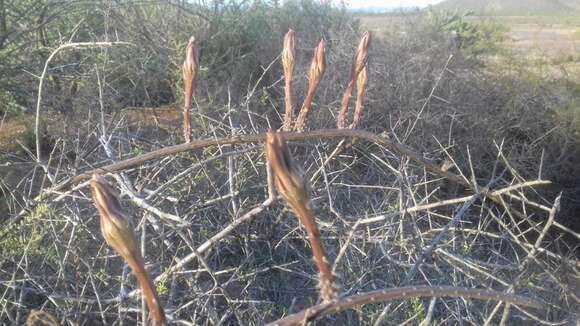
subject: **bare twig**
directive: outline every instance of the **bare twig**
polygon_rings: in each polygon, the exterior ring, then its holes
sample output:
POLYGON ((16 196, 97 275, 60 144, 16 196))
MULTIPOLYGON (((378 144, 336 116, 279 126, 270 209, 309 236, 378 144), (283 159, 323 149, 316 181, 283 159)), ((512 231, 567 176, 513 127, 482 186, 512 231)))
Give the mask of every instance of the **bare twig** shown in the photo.
MULTIPOLYGON (((519 286, 521 282, 523 275, 523 270, 531 260, 535 258, 536 253, 540 247, 542 242, 544 238, 547 234, 555 219, 556 215, 560 209, 560 204, 562 193, 560 193, 556 198, 552 207, 550 210, 548 218, 542 230, 535 243, 525 258, 520 265, 520 273, 508 288, 507 291, 509 293, 513 292, 515 288, 519 286)), ((497 304, 492 311, 486 320, 485 325, 489 325, 500 307, 500 304, 497 304)), ((509 314, 510 310, 510 304, 507 302, 502 315, 502 321, 506 320, 509 314)))
POLYGON ((267 325, 275 326, 299 325, 313 321, 322 317, 365 304, 420 297, 459 297, 472 299, 504 301, 519 305, 538 308, 541 307, 540 303, 534 300, 524 297, 495 291, 445 286, 411 286, 407 287, 403 287, 369 292, 336 299, 330 302, 317 305, 306 309, 298 313, 294 314, 273 322, 267 325))
POLYGON ((49 56, 46 61, 40 78, 38 90, 36 109, 35 125, 36 157, 37 162, 41 163, 41 143, 40 139, 41 135, 40 130, 40 111, 42 100, 42 94, 44 83, 45 78, 48 70, 49 65, 51 61, 60 51, 71 48, 83 49, 84 48, 105 47, 109 47, 117 45, 135 45, 128 42, 80 42, 78 43, 70 43, 64 44, 59 47, 52 52, 49 56))
MULTIPOLYGON (((249 135, 239 135, 232 137, 202 139, 183 144, 168 146, 161 149, 101 167, 93 169, 70 178, 48 189, 44 190, 30 202, 29 206, 18 213, 10 222, 12 224, 16 223, 41 202, 48 199, 51 195, 59 193, 75 185, 91 178, 93 174, 101 174, 112 173, 139 166, 149 161, 184 152, 212 146, 231 144, 243 144, 265 142, 266 133, 249 135)), ((406 156, 415 162, 422 165, 429 171, 447 179, 456 184, 469 188, 471 184, 463 178, 449 171, 442 170, 439 165, 425 158, 417 152, 400 143, 391 140, 386 137, 363 130, 339 129, 324 129, 300 133, 289 132, 282 135, 287 141, 298 140, 304 140, 322 138, 360 138, 383 146, 402 156, 406 156)), ((1 234, 1 239, 7 234, 1 234)))
MULTIPOLYGON (((152 160, 157 159, 187 151, 213 146, 229 144, 242 144, 264 142, 266 137, 265 133, 260 134, 248 135, 241 135, 232 137, 216 138, 211 138, 200 140, 195 140, 190 143, 174 145, 170 146, 109 165, 91 170, 76 176, 56 186, 53 190, 61 190, 90 178, 93 173, 110 173, 138 166, 152 160)), ((469 183, 459 176, 451 172, 442 170, 439 165, 425 158, 420 154, 412 150, 405 145, 393 141, 385 137, 364 130, 332 129, 324 129, 314 131, 299 133, 290 132, 281 134, 287 141, 313 139, 320 138, 359 138, 382 145, 400 155, 407 156, 412 160, 424 166, 429 171, 443 177, 447 178, 453 182, 464 186, 469 187, 469 183)))

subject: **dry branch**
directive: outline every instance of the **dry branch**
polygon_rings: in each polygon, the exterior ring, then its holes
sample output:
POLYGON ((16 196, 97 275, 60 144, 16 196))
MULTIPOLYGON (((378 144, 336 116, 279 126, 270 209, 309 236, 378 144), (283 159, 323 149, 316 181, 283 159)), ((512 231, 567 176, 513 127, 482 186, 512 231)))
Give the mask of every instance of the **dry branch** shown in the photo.
MULTIPOLYGON (((65 180, 53 187, 45 190, 32 201, 27 209, 22 210, 9 224, 13 224, 19 221, 38 204, 48 199, 53 195, 60 195, 62 191, 69 189, 74 186, 91 178, 93 174, 101 174, 112 173, 140 166, 150 161, 168 156, 212 146, 235 144, 247 144, 264 142, 266 138, 266 133, 261 134, 241 135, 232 137, 214 138, 195 140, 189 143, 169 146, 141 155, 87 171, 65 180)), ((416 163, 424 166, 426 170, 457 184, 472 190, 472 186, 465 178, 452 172, 443 170, 438 164, 425 158, 421 154, 398 142, 392 141, 388 137, 363 130, 343 129, 322 129, 302 133, 290 132, 281 134, 288 141, 318 139, 347 138, 362 139, 385 147, 399 155, 407 157, 416 163)), ((7 235, 3 233, 0 237, 1 239, 7 235)), ((497 198, 492 194, 491 199, 497 198)))
MULTIPOLYGON (((170 146, 125 160, 88 171, 78 175, 60 184, 56 187, 48 191, 54 191, 61 190, 88 179, 95 173, 99 174, 115 172, 139 166, 152 160, 157 159, 187 151, 199 149, 211 146, 215 146, 231 144, 244 144, 264 142, 266 138, 266 133, 261 134, 243 135, 231 137, 213 138, 192 141, 191 143, 174 145, 170 146)), ((402 156, 406 156, 415 162, 424 166, 429 171, 458 184, 468 187, 471 186, 467 181, 458 175, 448 171, 443 171, 438 164, 429 160, 424 158, 421 154, 412 150, 405 145, 392 141, 386 137, 367 131, 362 130, 336 129, 323 129, 302 133, 288 132, 281 135, 288 141, 313 139, 322 138, 360 138, 383 146, 402 156)))
MULTIPOLYGON (((422 211, 428 211, 436 208, 459 204, 469 201, 473 198, 473 195, 462 197, 425 204, 409 207, 399 211, 387 214, 379 215, 357 220, 358 223, 363 225, 385 221, 389 218, 402 215, 408 213, 416 213, 422 211)), ((509 193, 510 192, 526 188, 531 188, 537 186, 544 186, 551 185, 552 182, 545 180, 534 180, 532 181, 524 182, 493 191, 488 194, 490 197, 494 197, 509 193)))
MULTIPOLYGON (((18 222, 38 204, 48 199, 53 195, 59 195, 63 191, 91 178, 93 174, 101 174, 112 173, 140 166, 152 160, 188 151, 214 146, 233 144, 244 144, 264 142, 267 134, 242 135, 238 136, 197 140, 188 143, 169 146, 138 156, 87 171, 65 180, 51 188, 45 190, 33 200, 27 208, 22 210, 9 224, 14 224, 18 222)), ((439 165, 423 157, 403 144, 391 141, 387 137, 362 130, 338 129, 323 129, 319 130, 301 133, 283 133, 283 137, 288 141, 297 140, 305 140, 321 138, 360 138, 381 145, 400 155, 408 157, 415 162, 424 166, 427 170, 440 176, 448 179, 452 182, 470 188, 470 183, 460 176, 451 172, 442 170, 439 165)), ((5 237, 6 233, 0 234, 0 239, 5 237)))
POLYGON ((365 304, 382 302, 403 299, 408 299, 420 297, 460 297, 472 299, 503 301, 518 305, 539 308, 541 307, 540 303, 534 300, 524 297, 495 291, 465 288, 446 286, 409 286, 383 290, 374 291, 341 298, 325 303, 314 306, 271 323, 267 325, 275 326, 304 325, 319 318, 365 304))
MULTIPOLYGON (((231 233, 239 226, 251 220, 275 202, 273 174, 268 163, 266 167, 267 171, 267 188, 268 195, 264 202, 250 210, 230 224, 225 227, 219 232, 199 246, 190 254, 183 258, 178 260, 175 265, 171 266, 163 273, 156 277, 155 282, 165 279, 169 275, 181 269, 195 259, 199 259, 200 255, 211 249, 213 245, 214 245, 231 233)), ((129 294, 130 297, 137 295, 140 291, 136 290, 129 294)))
POLYGON ((80 49, 98 47, 109 47, 117 45, 133 45, 132 43, 126 42, 80 42, 76 43, 70 43, 64 44, 59 47, 52 52, 49 56, 45 62, 44 67, 42 73, 40 77, 38 91, 36 107, 35 125, 36 147, 36 158, 37 162, 41 162, 41 143, 40 139, 41 135, 40 130, 40 111, 42 100, 42 95, 44 82, 48 69, 50 63, 53 58, 61 51, 67 49, 73 48, 80 49))

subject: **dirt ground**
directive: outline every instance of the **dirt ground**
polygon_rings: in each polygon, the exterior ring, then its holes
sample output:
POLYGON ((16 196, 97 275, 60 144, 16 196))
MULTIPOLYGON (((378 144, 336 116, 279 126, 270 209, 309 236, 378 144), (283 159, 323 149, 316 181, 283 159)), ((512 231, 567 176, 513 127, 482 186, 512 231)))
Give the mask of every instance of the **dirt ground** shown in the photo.
POLYGON ((580 47, 580 28, 574 25, 562 24, 551 24, 547 25, 543 24, 521 23, 511 23, 510 27, 508 46, 524 54, 529 54, 531 53, 544 56, 547 58, 555 60, 564 60, 568 59, 571 61, 578 59, 580 47))

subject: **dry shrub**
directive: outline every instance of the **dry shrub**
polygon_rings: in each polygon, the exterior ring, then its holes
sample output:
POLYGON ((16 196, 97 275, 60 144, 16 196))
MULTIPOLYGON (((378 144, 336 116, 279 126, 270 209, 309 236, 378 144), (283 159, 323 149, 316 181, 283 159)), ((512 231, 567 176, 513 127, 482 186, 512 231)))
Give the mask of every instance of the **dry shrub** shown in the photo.
MULTIPOLYGON (((465 175, 465 183, 457 185, 382 142, 363 140, 342 147, 340 154, 332 154, 340 142, 322 137, 292 143, 292 154, 311 182, 310 201, 333 272, 339 274, 343 293, 354 294, 413 285, 449 286, 514 293, 543 302, 543 309, 536 310, 484 300, 468 300, 449 296, 432 300, 420 298, 373 304, 325 317, 323 324, 367 325, 384 320, 387 324, 416 323, 447 323, 498 324, 503 321, 524 324, 576 322, 578 259, 557 233, 575 236, 555 224, 562 215, 552 194, 540 192, 547 182, 537 178, 541 144, 555 144, 564 129, 552 129, 546 107, 552 98, 508 76, 493 76, 455 48, 452 41, 416 20, 401 34, 375 38, 368 67, 370 75, 361 126, 414 149, 422 159, 454 161, 449 171, 465 175), (504 204, 491 201, 499 196, 504 204)), ((115 174, 122 190, 122 205, 139 223, 135 233, 141 238, 143 258, 171 323, 261 325, 315 304, 319 286, 305 231, 289 210, 276 203, 261 145, 233 142, 157 159, 115 174), (175 218, 185 223, 170 223, 175 218)), ((104 246, 98 233, 98 217, 84 185, 46 193, 51 200, 39 214, 30 213, 31 193, 67 180, 80 172, 180 142, 180 124, 164 138, 149 130, 136 130, 111 111, 112 106, 97 109, 99 119, 88 121, 77 144, 74 160, 55 150, 49 163, 54 181, 32 168, 22 183, 10 188, 10 219, 20 216, 33 227, 13 232, 25 235, 18 255, 1 262, 0 277, 4 298, 0 323, 23 322, 26 308, 49 308, 63 323, 142 324, 137 284, 104 246), (42 226, 41 243, 47 243, 47 255, 39 255, 32 236, 36 226, 42 226)), ((223 43, 201 43, 213 30, 208 26, 200 28, 200 47, 212 54, 208 70, 217 78, 200 81, 200 94, 222 94, 220 99, 197 114, 194 138, 243 137, 282 125, 283 92, 281 67, 257 73, 256 66, 267 67, 282 50, 280 39, 289 26, 281 13, 261 17, 267 8, 256 4, 240 21, 248 24, 226 36, 217 33, 223 43), (249 29, 254 32, 239 39, 245 42, 267 31, 265 40, 228 52, 225 45, 249 29), (233 75, 229 106, 226 85, 213 88, 226 75, 233 75)), ((315 7, 300 19, 323 18, 319 24, 298 24, 295 98, 305 98, 309 56, 322 35, 326 40, 327 69, 318 89, 308 123, 311 130, 334 126, 360 32, 354 25, 352 30, 324 15, 324 7, 315 7), (310 26, 332 26, 322 32, 307 33, 310 26)), ((560 172, 556 156, 571 157, 573 150, 546 146, 541 179, 560 172)), ((161 40, 167 20, 158 20, 138 38, 161 40)), ((170 15, 156 4, 140 13, 146 27, 156 17, 170 15)), ((215 21, 224 24, 233 16, 223 12, 215 21)), ((192 32, 189 28, 176 33, 182 41, 192 32)), ((284 12, 288 17, 298 2, 289 2, 284 12)), ((169 60, 164 47, 158 47, 159 57, 169 60)), ((99 97, 88 96, 86 101, 99 104, 99 97)), ((127 26, 138 19, 127 15, 127 26)), ((564 192, 563 207, 569 198, 564 192)), ((9 238, 0 233, 0 242, 9 238)))

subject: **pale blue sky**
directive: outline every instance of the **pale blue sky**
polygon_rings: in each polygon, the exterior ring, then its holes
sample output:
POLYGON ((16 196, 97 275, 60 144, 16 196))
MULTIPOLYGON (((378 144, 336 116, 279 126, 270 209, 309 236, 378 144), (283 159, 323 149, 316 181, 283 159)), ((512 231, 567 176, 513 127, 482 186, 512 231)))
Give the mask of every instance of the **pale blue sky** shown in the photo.
POLYGON ((434 4, 443 1, 441 0, 345 0, 348 6, 352 8, 360 8, 383 7, 392 8, 401 7, 405 7, 418 6, 422 7, 430 4, 434 4))

